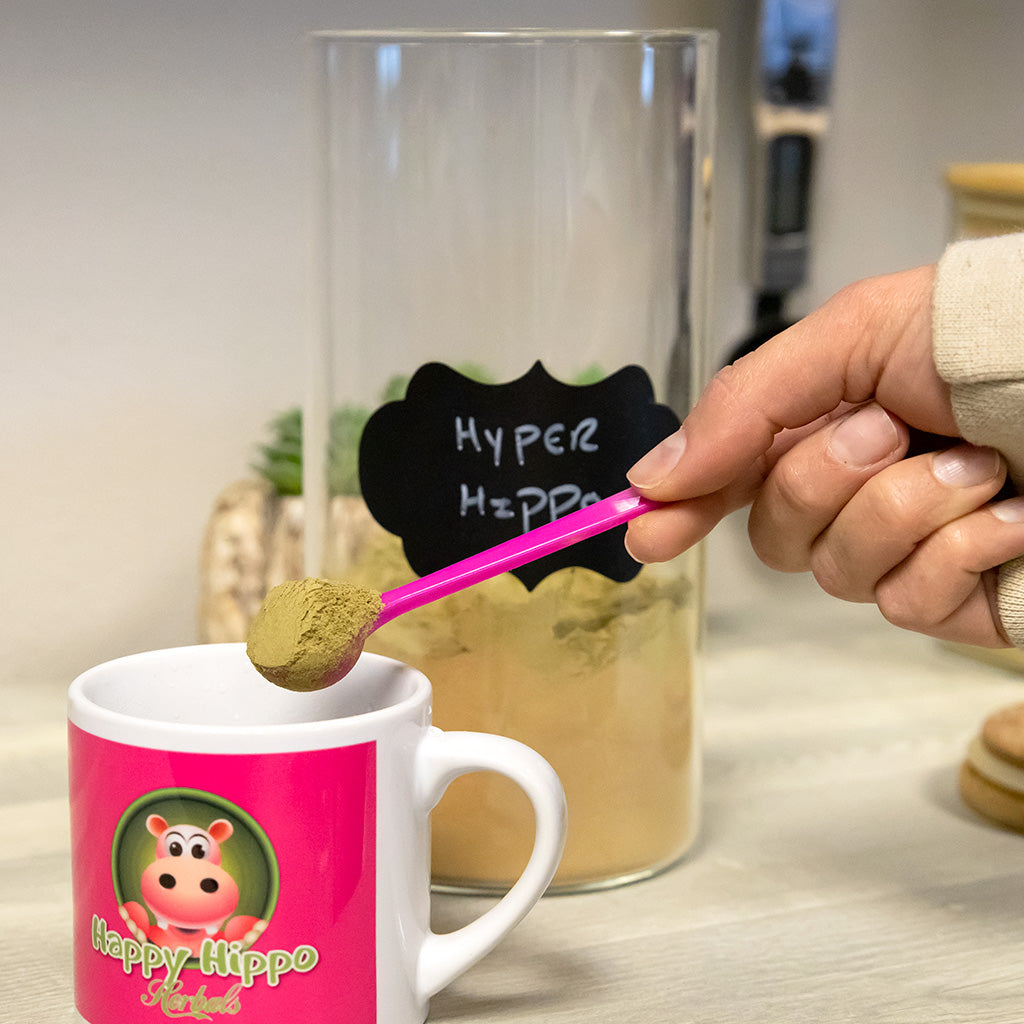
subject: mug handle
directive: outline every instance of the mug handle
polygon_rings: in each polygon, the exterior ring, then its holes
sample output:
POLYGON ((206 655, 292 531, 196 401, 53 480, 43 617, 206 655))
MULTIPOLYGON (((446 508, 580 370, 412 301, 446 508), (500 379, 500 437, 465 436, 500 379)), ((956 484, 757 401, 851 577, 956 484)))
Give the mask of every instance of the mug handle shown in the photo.
POLYGON ((520 922, 545 892, 557 869, 565 842, 567 818, 565 796, 559 779, 547 761, 528 746, 506 737, 474 732, 444 731, 430 726, 416 753, 416 796, 426 814, 437 804, 449 784, 458 776, 475 771, 494 771, 506 776, 522 788, 533 805, 536 827, 534 846, 526 868, 501 900, 477 919, 451 933, 438 934, 428 930, 417 959, 415 984, 418 999, 427 1000, 488 953, 520 922))

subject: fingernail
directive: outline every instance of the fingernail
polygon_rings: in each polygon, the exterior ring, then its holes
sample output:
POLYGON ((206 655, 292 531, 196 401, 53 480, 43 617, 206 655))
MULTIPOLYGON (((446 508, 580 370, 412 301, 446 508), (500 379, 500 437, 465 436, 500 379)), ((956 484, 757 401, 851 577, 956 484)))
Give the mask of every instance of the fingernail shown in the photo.
POLYGON ((895 424, 883 408, 876 404, 870 404, 841 420, 833 431, 828 447, 832 455, 839 461, 849 466, 861 468, 873 465, 894 451, 899 443, 899 434, 895 424))
POLYGON ((640 564, 645 564, 642 559, 635 554, 630 547, 629 540, 629 536, 627 532, 624 542, 625 549, 630 558, 634 561, 640 564))
POLYGON ((987 482, 998 473, 1000 465, 1000 457, 994 449, 967 445, 963 445, 935 454, 933 461, 933 474, 940 482, 953 487, 966 488, 987 482))
POLYGON ((685 449, 686 441, 684 432, 681 428, 666 438, 639 460, 626 474, 629 482, 636 487, 649 487, 658 484, 668 476, 679 462, 685 449))
POLYGON ((1001 520, 1008 523, 1017 523, 1024 522, 1024 497, 1015 497, 994 504, 990 507, 994 515, 1001 520))

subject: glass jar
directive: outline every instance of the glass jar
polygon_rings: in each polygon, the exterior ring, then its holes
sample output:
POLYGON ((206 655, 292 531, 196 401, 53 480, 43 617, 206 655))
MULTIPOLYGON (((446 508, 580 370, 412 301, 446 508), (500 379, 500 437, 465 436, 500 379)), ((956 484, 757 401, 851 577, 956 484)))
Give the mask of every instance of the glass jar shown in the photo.
MULTIPOLYGON (((307 573, 339 577, 384 591, 623 488, 627 467, 679 424, 703 375, 715 37, 705 32, 318 32, 311 41, 315 140, 316 317, 304 427, 307 573)), ((699 547, 664 565, 638 566, 623 552, 622 529, 401 616, 374 634, 367 646, 423 669, 434 684, 436 725, 511 735, 540 751, 558 771, 567 792, 570 831, 555 890, 598 888, 650 875, 683 857, 697 833, 699 776, 697 701, 703 582, 699 547)), ((497 892, 517 876, 528 854, 522 822, 531 812, 504 779, 480 774, 455 781, 433 814, 433 876, 441 888, 497 892)))
POLYGON ((956 163, 946 167, 945 179, 952 202, 952 238, 957 239, 982 237, 1024 231, 1024 163, 956 163))

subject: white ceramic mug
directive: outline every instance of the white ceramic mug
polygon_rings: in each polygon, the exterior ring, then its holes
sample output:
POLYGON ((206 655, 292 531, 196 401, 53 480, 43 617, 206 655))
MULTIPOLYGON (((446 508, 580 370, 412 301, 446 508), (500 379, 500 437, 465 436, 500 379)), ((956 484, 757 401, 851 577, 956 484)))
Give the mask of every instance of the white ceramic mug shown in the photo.
POLYGON ((76 679, 69 692, 69 722, 76 1008, 87 1024, 158 1022, 168 1016, 231 1015, 244 1024, 367 1022, 410 1024, 426 1019, 428 998, 487 953, 518 923, 545 891, 557 867, 565 836, 565 800, 556 774, 538 754, 513 740, 478 733, 442 732, 431 726, 431 685, 422 673, 389 659, 365 654, 344 682, 317 693, 294 693, 270 685, 251 667, 242 644, 218 644, 143 653, 100 665, 76 679), (473 922, 449 934, 434 934, 429 927, 429 812, 454 777, 475 770, 495 770, 515 780, 529 796, 537 815, 534 851, 522 875, 502 900, 473 922))

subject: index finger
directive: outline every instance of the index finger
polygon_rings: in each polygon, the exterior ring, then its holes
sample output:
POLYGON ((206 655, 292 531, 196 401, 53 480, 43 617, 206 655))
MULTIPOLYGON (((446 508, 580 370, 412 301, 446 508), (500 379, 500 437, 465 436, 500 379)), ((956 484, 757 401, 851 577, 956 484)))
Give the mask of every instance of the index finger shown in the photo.
POLYGON ((948 388, 935 370, 931 337, 931 300, 935 268, 928 266, 861 281, 844 289, 816 311, 716 375, 678 431, 641 459, 627 474, 631 484, 644 495, 666 503, 713 493, 748 478, 760 462, 762 475, 768 470, 768 454, 777 436, 786 430, 800 430, 846 403, 858 404, 873 399, 912 427, 938 434, 956 434, 948 388))

